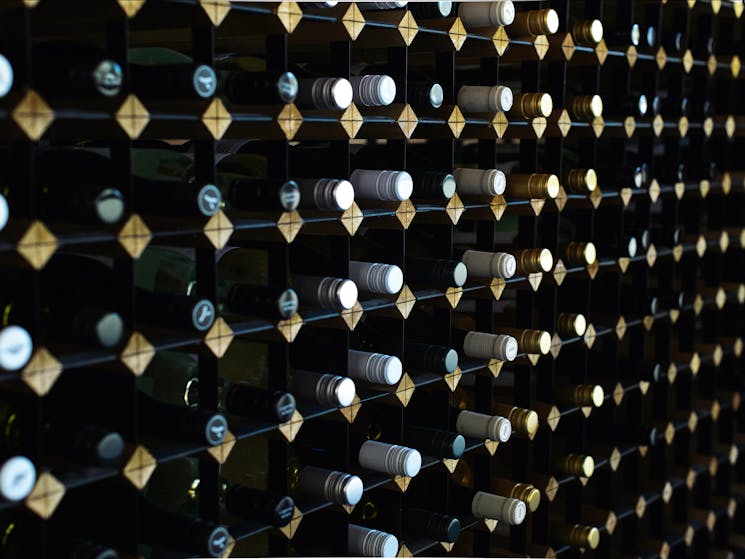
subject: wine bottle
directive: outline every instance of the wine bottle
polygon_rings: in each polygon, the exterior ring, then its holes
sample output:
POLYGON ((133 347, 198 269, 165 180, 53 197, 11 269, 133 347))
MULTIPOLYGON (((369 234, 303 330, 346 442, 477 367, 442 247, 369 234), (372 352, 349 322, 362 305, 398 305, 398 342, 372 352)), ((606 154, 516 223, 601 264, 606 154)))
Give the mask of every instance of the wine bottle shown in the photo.
MULTIPOLYGON (((503 85, 488 86, 464 85, 458 89, 457 100, 458 107, 465 113, 483 113, 508 112, 512 109, 514 101, 514 96, 511 88, 503 85)), ((468 6, 474 4, 480 4, 480 2, 468 2, 460 6, 468 6)))
POLYGON ((597 260, 597 251, 594 242, 573 241, 566 244, 561 245, 559 250, 566 263, 571 265, 586 266, 594 264, 597 260))
POLYGON ((35 485, 37 477, 37 472, 35 466, 27 457, 20 455, 11 455, 3 458, 2 464, 0 466, 0 499, 9 502, 16 502, 25 499, 31 492, 35 485))
POLYGON ((404 348, 404 359, 407 369, 425 371, 444 374, 448 374, 454 372, 458 366, 458 356, 457 351, 450 347, 420 343, 406 341, 404 348))
POLYGON ((244 383, 235 384, 227 382, 223 386, 223 393, 222 398, 226 412, 239 416, 258 419, 275 423, 286 423, 291 419, 296 409, 296 402, 294 396, 288 392, 281 390, 273 390, 244 383))
POLYGON ((460 287, 464 285, 467 277, 467 270, 466 266, 463 262, 456 260, 412 257, 408 257, 406 261, 405 271, 407 280, 414 284, 431 286, 445 289, 451 287, 460 287))
MULTIPOLYGON (((55 556, 61 559, 118 559, 119 555, 117 551, 107 546, 89 540, 76 538, 56 530, 49 530, 46 535, 48 548, 54 549, 55 556)), ((0 524, 0 529, 3 534, 3 539, 0 545, 0 554, 4 557, 11 558, 22 557, 29 552, 29 543, 36 535, 33 525, 21 516, 14 516, 3 520, 0 524)))
POLYGON ((457 511, 468 516, 483 519, 491 519, 511 525, 519 525, 524 521, 527 511, 525 503, 521 500, 481 491, 474 492, 453 483, 450 488, 452 500, 457 511))
POLYGON ((651 101, 644 93, 635 93, 631 95, 622 95, 611 93, 604 93, 602 98, 604 111, 608 114, 614 116, 631 116, 635 118, 642 118, 646 117, 650 107, 651 101))
POLYGON ((354 97, 354 89, 350 81, 342 77, 328 77, 317 74, 304 67, 291 66, 290 70, 298 79, 298 90, 295 103, 300 109, 310 109, 340 111, 346 110, 352 102, 354 97))
MULTIPOLYGON (((40 310, 40 323, 46 339, 83 345, 95 345, 105 348, 114 347, 120 343, 124 332, 124 323, 119 313, 102 310, 96 308, 56 302, 43 304, 40 310)), ((0 294, 0 308, 2 315, 0 326, 7 326, 12 323, 24 325, 33 324, 34 320, 31 309, 21 301, 14 300, 4 294, 0 294)))
POLYGON ((570 27, 570 31, 576 44, 594 47, 603 39, 604 31, 602 22, 596 18, 592 20, 573 22, 570 27))
POLYGON ((598 185, 598 176, 594 169, 569 169, 565 176, 564 185, 568 191, 574 194, 589 194, 595 191, 598 185))
POLYGON ((0 330, 0 370, 9 371, 15 371, 23 368, 28 362, 32 355, 33 349, 33 342, 31 337, 25 329, 16 325, 4 325, 0 330))
POLYGON ((587 120, 591 120, 602 116, 604 107, 603 99, 598 95, 575 95, 570 101, 569 105, 573 116, 578 119, 587 120))
MULTIPOLYGON (((407 73, 407 88, 406 101, 416 110, 426 110, 436 109, 442 106, 444 99, 444 91, 442 85, 432 78, 425 72, 417 68, 409 67, 407 73)), ((395 73, 389 65, 376 65, 363 66, 359 73, 363 75, 385 75, 395 73)), ((449 2, 418 2, 412 4, 410 8, 417 7, 424 10, 439 11, 438 6, 442 4, 453 4, 449 2)))
POLYGON ((349 266, 350 279, 356 284, 359 290, 381 294, 394 295, 400 291, 403 286, 403 273, 398 266, 390 264, 350 261, 349 266))
POLYGON ((132 88, 139 98, 149 100, 200 99, 207 99, 212 97, 217 89, 217 75, 214 69, 208 65, 194 63, 191 57, 170 49, 159 47, 145 47, 143 48, 130 48, 128 52, 132 88))
POLYGON ((450 16, 453 8, 453 2, 448 0, 442 0, 444 1, 426 2, 413 2, 408 5, 408 9, 415 17, 418 20, 441 18, 445 18, 450 16))
POLYGON ((394 0, 396 1, 380 2, 361 2, 358 4, 361 11, 372 11, 394 9, 405 8, 408 2, 405 0, 394 0))
POLYGON ((561 337, 567 338, 578 337, 582 337, 586 331, 587 325, 587 321, 584 315, 580 313, 560 313, 557 318, 557 331, 561 337))
POLYGON ((510 113, 518 116, 524 119, 530 119, 538 117, 542 117, 546 118, 550 116, 553 110, 553 101, 551 95, 547 93, 534 92, 528 93, 518 93, 514 94, 514 101, 510 113))
MULTIPOLYGON (((106 375, 82 372, 78 374, 60 379, 54 386, 50 406, 54 416, 68 421, 87 422, 94 422, 100 426, 125 432, 131 428, 129 421, 130 414, 128 402, 120 396, 132 391, 127 377, 111 374, 106 375), (81 398, 92 391, 96 393, 96 399, 86 404, 81 398)), ((176 438, 210 446, 218 445, 224 440, 227 430, 227 421, 221 414, 182 405, 170 404, 159 401, 138 389, 135 393, 139 418, 137 431, 171 439, 176 438)))
POLYGON ((296 491, 304 495, 347 506, 355 506, 360 500, 363 493, 363 483, 359 477, 339 471, 331 470, 307 465, 299 468, 295 477, 294 487, 296 491))
POLYGON ((14 73, 12 65, 6 57, 0 54, 0 98, 4 97, 12 90, 14 78, 14 73))
MULTIPOLYGON (((9 219, 10 211, 6 197, 0 192, 0 232, 4 229, 7 224, 9 219)), ((453 186, 453 193, 454 191, 454 184, 453 186)), ((4 193, 7 194, 7 192, 4 193)))
POLYGON ((404 201, 409 199, 413 191, 413 181, 411 175, 405 171, 383 170, 373 170, 355 169, 349 179, 354 187, 356 199, 374 201, 404 201))
POLYGON ((512 498, 518 499, 524 502, 529 510, 533 512, 537 509, 540 504, 541 498, 541 492, 529 483, 523 483, 501 478, 493 478, 491 482, 491 488, 499 494, 512 498))
POLYGON ((93 530, 102 541, 115 547, 125 546, 128 532, 121 529, 121 507, 123 503, 137 503, 137 529, 142 542, 208 557, 221 557, 226 550, 230 539, 230 534, 224 526, 196 517, 168 511, 154 504, 134 488, 122 485, 108 484, 103 487, 76 492, 74 499, 67 499, 60 505, 59 523, 66 533, 77 535, 93 530), (87 522, 80 522, 83 517, 87 522))
POLYGON ((347 373, 351 378, 375 384, 395 385, 400 379, 403 373, 403 367, 399 357, 377 353, 361 351, 350 349, 348 353, 348 368, 347 373))
POLYGON ((514 337, 507 335, 499 335, 490 333, 476 332, 467 332, 460 330, 453 331, 453 340, 457 347, 461 347, 465 355, 473 359, 482 360, 486 360, 495 359, 503 361, 512 361, 516 358, 518 351, 518 345, 517 341, 514 337))
POLYGON ((350 79, 353 92, 353 99, 356 104, 362 107, 377 106, 388 106, 393 102, 396 96, 396 82, 388 75, 369 75, 353 76, 350 79))
POLYGON ((601 184, 608 185, 614 189, 618 189, 631 187, 636 188, 640 188, 646 184, 648 180, 648 167, 646 163, 642 163, 637 165, 632 165, 628 167, 603 167, 596 170, 601 184))
POLYGON ((94 47, 86 44, 54 41, 34 44, 32 55, 34 62, 33 86, 48 99, 62 99, 68 98, 82 99, 111 98, 120 95, 123 81, 123 72, 119 62, 108 58, 94 47))
POLYGON ((551 525, 550 531, 552 539, 559 543, 568 545, 574 548, 581 549, 596 549, 600 542, 600 532, 597 527, 578 524, 573 524, 555 523, 551 525))
POLYGON ((175 351, 158 351, 153 357, 141 376, 136 379, 137 387, 149 396, 166 403, 176 405, 184 405, 190 407, 197 407, 199 403, 199 378, 198 362, 195 356, 175 351))
POLYGON ((324 374, 307 371, 298 370, 293 373, 292 386, 293 392, 299 399, 313 402, 318 404, 336 407, 346 407, 352 404, 356 391, 354 382, 351 378, 332 374, 324 374))
POLYGON ((366 557, 396 557, 399 545, 398 540, 394 535, 384 532, 352 524, 348 525, 348 550, 350 554, 366 557))
POLYGON ((541 35, 551 35, 557 32, 559 27, 559 17, 557 12, 553 9, 540 9, 517 12, 514 17, 514 21, 509 26, 507 32, 514 37, 533 37, 541 35))
POLYGON ((417 450, 403 446, 386 443, 378 441, 366 440, 359 448, 358 458, 360 466, 366 469, 396 476, 414 477, 419 473, 421 466, 421 454, 417 450))
POLYGON ((304 304, 331 310, 339 311, 351 309, 356 303, 358 299, 358 290, 356 285, 352 280, 340 278, 299 275, 295 275, 293 279, 293 287, 304 304))
POLYGON ((566 474, 588 478, 594 473, 595 463, 593 457, 589 455, 570 453, 563 457, 554 459, 554 468, 566 474))
POLYGON ((482 1, 464 2, 459 4, 458 15, 467 29, 483 27, 488 27, 507 26, 513 23, 516 14, 514 4, 512 0, 496 0, 494 1, 482 1))
POLYGON ((630 24, 621 24, 617 26, 609 28, 606 23, 604 33, 604 39, 607 45, 613 47, 621 47, 625 48, 632 45, 636 47, 640 46, 641 36, 641 28, 639 24, 635 22, 630 24))
MULTIPOLYGON (((44 423, 42 429, 42 443, 46 451, 55 456, 65 458, 84 465, 107 467, 113 467, 117 465, 124 451, 124 442, 120 434, 94 425, 51 418, 44 423)), ((3 435, 2 444, 5 453, 12 453, 20 450, 23 432, 26 428, 23 415, 9 402, 1 402, 0 407, 0 423, 3 435)))
POLYGON ((513 199, 531 199, 548 198, 553 199, 557 197, 559 193, 560 183, 558 177, 552 174, 538 173, 527 174, 515 173, 509 173, 506 178, 506 197, 513 199))
POLYGON ((503 443, 508 441, 512 433, 512 426, 510 420, 504 417, 478 413, 467 410, 463 410, 458 413, 456 424, 456 428, 459 433, 467 437, 483 440, 484 439, 503 443))
POLYGON ((526 249, 518 250, 513 252, 516 262, 516 272, 519 276, 537 272, 550 272, 553 268, 554 261, 551 253, 547 248, 537 248, 533 249, 526 249))
POLYGON ((240 105, 261 105, 286 104, 294 102, 299 92, 299 81, 293 72, 285 71, 271 71, 267 69, 266 61, 260 58, 245 56, 223 58, 217 62, 218 88, 221 95, 232 103, 240 105))
POLYGON ((474 196, 485 196, 492 197, 498 195, 502 195, 505 191, 507 181, 503 172, 499 169, 488 169, 456 168, 453 172, 457 186, 457 190, 463 197, 474 196))
POLYGON ((551 336, 549 332, 540 330, 500 327, 495 328, 496 333, 510 336, 517 340, 518 351, 525 353, 539 354, 546 355, 550 351, 551 345, 551 336))
POLYGON ((404 442, 413 448, 417 449, 424 454, 429 456, 433 456, 444 459, 459 459, 465 450, 465 440, 462 434, 427 427, 413 426, 406 426, 404 433, 404 442))
POLYGON ((605 397, 604 389, 599 385, 584 384, 573 386, 562 386, 555 388, 555 400, 560 403, 566 405, 595 407, 599 407, 603 405, 605 397))

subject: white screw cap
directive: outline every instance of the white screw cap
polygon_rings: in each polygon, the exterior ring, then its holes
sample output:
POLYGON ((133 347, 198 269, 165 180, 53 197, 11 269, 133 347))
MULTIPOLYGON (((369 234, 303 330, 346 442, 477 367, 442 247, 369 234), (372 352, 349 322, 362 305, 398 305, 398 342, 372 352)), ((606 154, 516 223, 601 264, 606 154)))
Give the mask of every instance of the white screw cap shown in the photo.
POLYGON ((377 293, 393 295, 399 292, 403 286, 403 273, 399 266, 380 263, 374 263, 351 261, 349 265, 350 278, 358 285, 359 289, 373 293, 377 293))
POLYGON ((17 370, 25 366, 32 354, 33 348, 33 343, 31 337, 26 330, 18 326, 12 325, 0 330, 0 369, 11 370, 17 370))
POLYGON ((514 337, 507 335, 501 335, 478 332, 470 332, 465 336, 464 343, 464 353, 470 357, 477 359, 496 359, 504 361, 513 361, 517 355, 518 351, 518 346, 517 341, 514 337))
POLYGON ((376 441, 367 441, 361 445, 359 453, 359 463, 364 468, 388 474, 401 476, 414 477, 419 473, 421 466, 421 455, 417 450, 402 446, 389 444, 376 441))
POLYGON ((516 260, 512 254, 499 252, 495 253, 481 251, 469 250, 463 254, 462 260, 466 265, 469 274, 475 277, 488 278, 494 277, 507 279, 512 277, 515 273, 516 269, 516 260))
POLYGON ((23 456, 14 456, 5 461, 0 470, 0 495, 4 498, 10 501, 18 501, 24 499, 32 490, 36 481, 36 470, 32 462, 27 458, 23 456))
POLYGON ((512 432, 512 426, 509 419, 499 416, 493 416, 465 410, 459 413, 456 423, 456 430, 461 434, 470 438, 485 439, 501 442, 506 442, 510 439, 512 432))
POLYGON ((0 98, 5 97, 12 87, 14 79, 14 74, 12 66, 5 56, 0 55, 0 98))
POLYGON ((478 27, 505 26, 509 25, 514 21, 515 13, 515 8, 512 0, 498 0, 489 2, 464 2, 460 3, 458 15, 466 27, 478 27))
MULTIPOLYGON (((8 221, 9 217, 9 207, 7 201, 4 196, 0 193, 0 232, 4 228, 8 221)), ((454 181, 453 184, 454 187, 454 181)))
POLYGON ((365 557, 396 557, 398 552, 399 544, 397 538, 393 535, 381 531, 350 524, 348 527, 348 550, 350 554, 365 557))
POLYGON ((503 194, 506 187, 506 178, 503 172, 498 169, 486 169, 488 170, 465 168, 456 168, 454 174, 458 190, 462 195, 483 196, 494 196, 503 194))
POLYGON ((520 524, 524 521, 526 514, 526 507, 524 502, 517 499, 509 498, 480 491, 474 495, 472 502, 472 513, 475 517, 480 518, 494 519, 512 525, 516 525, 520 524))
POLYGON ((409 199, 413 190, 413 180, 409 173, 403 171, 381 170, 362 170, 358 169, 351 174, 350 181, 354 187, 356 196, 361 199, 391 201, 404 201, 409 199))
POLYGON ((467 113, 491 113, 500 111, 505 112, 509 111, 512 107, 514 99, 512 90, 506 86, 462 86, 458 91, 457 103, 460 109, 467 113))
POLYGON ((399 381, 403 373, 403 369, 402 364, 398 357, 376 353, 353 350, 349 350, 348 357, 348 373, 350 377, 373 383, 389 385, 394 385, 399 381))

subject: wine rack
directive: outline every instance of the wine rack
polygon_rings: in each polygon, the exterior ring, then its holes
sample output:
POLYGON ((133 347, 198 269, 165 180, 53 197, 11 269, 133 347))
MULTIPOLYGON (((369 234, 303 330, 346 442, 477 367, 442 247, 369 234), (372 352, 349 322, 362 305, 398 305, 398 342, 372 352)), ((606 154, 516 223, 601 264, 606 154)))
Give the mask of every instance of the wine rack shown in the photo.
POLYGON ((745 442, 743 337, 745 330, 745 169, 737 154, 744 144, 741 0, 543 0, 514 2, 514 21, 475 2, 457 2, 443 17, 430 2, 380 10, 366 3, 245 2, 224 0, 1 0, 0 81, 9 85, 0 99, 0 275, 0 409, 4 465, 0 471, 0 557, 137 557, 362 555, 356 525, 395 535, 374 545, 399 556, 745 557, 745 442), (293 71, 301 82, 295 103, 258 81, 228 90, 231 61, 251 56, 250 71, 276 77, 293 71), (350 279, 359 261, 398 265, 403 283, 377 272, 378 294, 338 283, 321 298, 315 276, 350 279), (306 80, 327 76, 352 81, 355 101, 333 108, 348 92, 336 81, 323 109, 308 99, 306 80), (297 179, 302 204, 278 209, 254 191, 297 179), (343 500, 303 465, 348 473, 343 500), (302 177, 349 179, 355 192, 328 189, 323 202, 302 177), (364 94, 353 77, 366 69, 395 83, 364 94), (315 372, 354 377, 314 391, 300 388, 315 372), (226 194, 231 157, 256 174, 226 194), (168 48, 182 57, 142 70, 147 48, 168 48), (490 497, 469 501, 477 490, 511 499, 499 519, 488 516, 490 497), (360 169, 408 171, 414 180, 411 197, 404 176, 354 175, 360 169), (426 171, 450 174, 433 194, 420 180, 426 171), (226 302, 224 278, 254 285, 226 302), (372 351, 398 358, 352 366, 372 351), (168 64, 198 67, 192 84, 168 64), (476 255, 467 251, 513 254, 511 264, 476 255), (419 449, 395 454, 364 439, 419 449), (489 97, 462 86, 511 87, 489 97), (147 159, 168 149, 176 161, 147 159), (470 331, 515 338, 469 338, 470 331), (442 89, 423 89, 423 75, 442 89))

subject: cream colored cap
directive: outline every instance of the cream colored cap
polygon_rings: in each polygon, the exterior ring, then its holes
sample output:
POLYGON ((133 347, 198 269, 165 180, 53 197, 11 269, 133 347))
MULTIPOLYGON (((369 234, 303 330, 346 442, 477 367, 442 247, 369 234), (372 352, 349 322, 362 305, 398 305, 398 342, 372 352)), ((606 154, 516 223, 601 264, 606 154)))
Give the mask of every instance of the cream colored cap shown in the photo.
POLYGON ((560 187, 560 183, 558 177, 552 174, 549 177, 546 184, 547 188, 547 194, 549 198, 554 199, 558 196, 560 187))
POLYGON ((587 322, 585 317, 582 313, 575 315, 574 326, 574 330, 578 336, 583 336, 586 331, 587 326, 587 322))
POLYGON ((541 269, 545 272, 550 272, 553 267, 553 257, 549 249, 542 249, 540 254, 539 261, 541 269))
POLYGON ((596 385, 592 391, 592 402, 595 407, 601 407, 604 401, 604 390, 600 385, 596 385))
POLYGON ((587 242, 584 251, 584 255, 586 264, 590 265, 596 262, 597 257, 595 243, 587 242))

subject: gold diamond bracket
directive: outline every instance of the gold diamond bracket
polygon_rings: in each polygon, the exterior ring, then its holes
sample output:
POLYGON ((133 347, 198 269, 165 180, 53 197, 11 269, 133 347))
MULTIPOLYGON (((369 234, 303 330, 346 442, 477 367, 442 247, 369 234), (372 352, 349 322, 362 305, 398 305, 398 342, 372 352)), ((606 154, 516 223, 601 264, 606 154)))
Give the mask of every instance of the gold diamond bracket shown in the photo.
POLYGON ((29 90, 23 97, 13 110, 11 114, 12 119, 18 127, 26 136, 30 140, 36 141, 40 139, 55 119, 54 113, 41 96, 33 90, 29 90))
POLYGON ((221 358, 227 351, 234 338, 234 333, 228 324, 222 317, 218 317, 203 339, 204 344, 216 357, 221 358))
POLYGON ((234 227, 232 223, 222 210, 218 210, 218 212, 209 219, 203 228, 203 234, 208 239, 215 249, 220 250, 227 244, 234 231, 234 227))
POLYGON ((395 302, 396 307, 404 319, 407 319, 416 301, 416 298, 408 286, 404 285, 395 302))
POLYGON ((39 396, 43 396, 47 394, 61 374, 63 370, 62 364, 44 347, 39 347, 35 351, 31 359, 23 369, 20 376, 23 382, 35 393, 39 396))
POLYGON ((214 27, 219 26, 227 15, 230 9, 230 0, 199 0, 199 3, 214 27))
POLYGON ((615 328, 615 332, 618 339, 621 340, 624 338, 627 329, 625 320, 623 316, 620 316, 616 324, 615 328))
POLYGON ((208 448, 207 451, 210 456, 219 464, 224 464, 227 460, 231 452, 235 445, 236 441, 234 434, 228 430, 223 441, 219 444, 208 448))
POLYGON ((117 239, 120 245, 131 258, 138 258, 149 244, 152 239, 152 233, 140 216, 133 213, 122 227, 117 235, 117 239))
POLYGON ((407 476, 393 476, 392 480, 398 489, 401 493, 405 493, 408 488, 412 478, 407 476))
POLYGON ((58 248, 58 244, 57 239, 41 221, 33 221, 21 236, 16 245, 16 251, 34 270, 41 270, 58 248))
POLYGON ((140 376, 148 366, 155 354, 154 348, 144 336, 138 332, 133 332, 129 339, 120 356, 120 361, 136 376, 140 376))
POLYGON ((339 411, 346 421, 350 424, 354 422, 358 414, 361 407, 361 400, 356 394, 352 402, 349 406, 343 408, 339 408, 339 411))
POLYGON ((289 243, 293 242, 302 227, 304 222, 297 211, 293 211, 289 212, 284 212, 277 221, 277 229, 286 242, 289 243))
POLYGON ((463 287, 448 287, 445 291, 445 296, 451 308, 457 307, 460 302, 461 297, 463 297, 463 287))
POLYGON ((396 217, 404 229, 408 229, 416 214, 416 208, 410 200, 406 200, 401 202, 396 210, 396 217))
POLYGON ((492 294, 495 300, 499 300, 506 286, 506 281, 502 278, 492 278, 492 279, 489 285, 492 294))
POLYGON ((229 127, 232 122, 232 116, 219 98, 215 98, 210 104, 201 116, 201 120, 204 126, 214 139, 221 139, 229 127))
POLYGON ((630 116, 624 119, 624 130, 626 134, 627 138, 631 138, 635 131, 635 119, 630 116))
POLYGON ((293 343, 299 331, 303 325, 303 318, 297 313, 290 318, 277 323, 276 327, 287 343, 293 343))
POLYGON ((117 2, 127 17, 130 18, 134 17, 144 4, 145 0, 117 0, 117 2))
POLYGON ((296 410, 290 420, 285 423, 280 424, 278 428, 280 432, 288 442, 293 442, 303 424, 304 419, 302 415, 296 410))
POLYGON ((25 506, 31 511, 39 517, 45 520, 51 517, 62 499, 66 490, 64 485, 54 476, 48 472, 43 472, 37 479, 33 489, 24 501, 25 506))
POLYGON ((134 94, 129 94, 117 111, 115 115, 115 119, 128 138, 135 139, 140 136, 148 124, 150 119, 150 115, 148 111, 138 98, 134 94))
POLYGON ((455 391, 462 377, 462 372, 460 368, 456 366, 456 369, 451 373, 446 374, 443 378, 451 392, 455 391))
POLYGON ((465 210, 465 206, 460 198, 456 192, 448 202, 445 208, 446 213, 453 225, 457 225, 458 222, 462 215, 465 210))
POLYGON ((504 361, 494 359, 490 359, 486 366, 487 368, 493 378, 497 378, 500 374, 503 366, 504 365, 504 361))
POLYGON ((350 309, 345 310, 341 311, 340 316, 350 331, 354 330, 362 317, 364 310, 360 303, 356 302, 354 306, 350 309))
POLYGON ((364 218, 363 214, 356 202, 353 202, 351 207, 342 213, 340 220, 341 223, 347 231, 350 236, 354 236, 361 225, 364 218))
POLYGON ((145 487, 156 467, 157 463, 155 459, 144 446, 138 445, 133 451, 121 472, 127 480, 139 490, 145 487))
POLYGON ((302 520, 303 516, 302 512, 296 507, 294 507, 292 519, 290 521, 287 525, 279 529, 282 534, 288 539, 292 539, 294 536, 302 520))
POLYGON ((395 386, 395 395, 403 407, 407 407, 412 397, 416 387, 408 373, 404 373, 398 384, 395 386))

